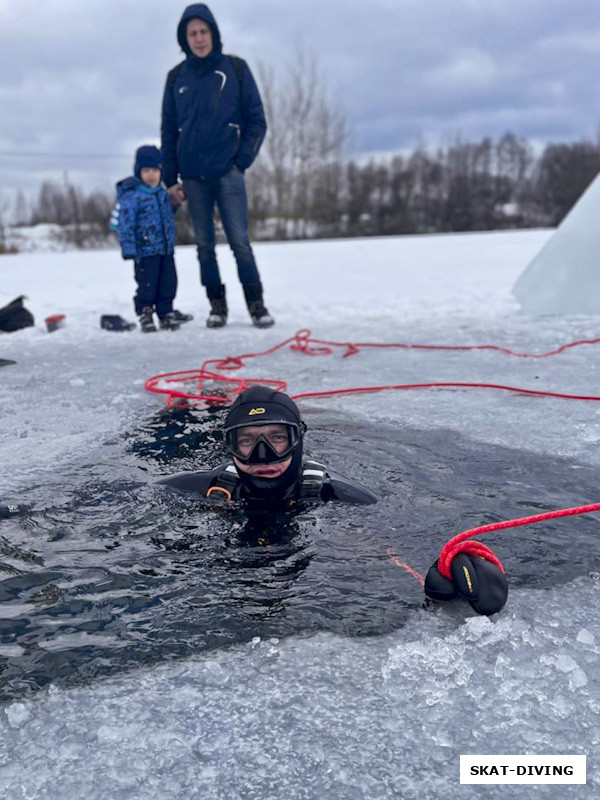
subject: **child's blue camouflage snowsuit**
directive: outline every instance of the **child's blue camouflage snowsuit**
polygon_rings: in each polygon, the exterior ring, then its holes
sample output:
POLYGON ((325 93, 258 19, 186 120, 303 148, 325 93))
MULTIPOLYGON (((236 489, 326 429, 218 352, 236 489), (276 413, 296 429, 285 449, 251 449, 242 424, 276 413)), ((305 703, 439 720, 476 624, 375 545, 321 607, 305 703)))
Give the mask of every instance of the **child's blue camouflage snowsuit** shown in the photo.
POLYGON ((138 260, 147 256, 173 254, 175 247, 174 209, 167 191, 161 186, 153 189, 135 177, 129 177, 117 183, 117 202, 111 218, 111 229, 117 230, 122 250, 123 258, 138 260))

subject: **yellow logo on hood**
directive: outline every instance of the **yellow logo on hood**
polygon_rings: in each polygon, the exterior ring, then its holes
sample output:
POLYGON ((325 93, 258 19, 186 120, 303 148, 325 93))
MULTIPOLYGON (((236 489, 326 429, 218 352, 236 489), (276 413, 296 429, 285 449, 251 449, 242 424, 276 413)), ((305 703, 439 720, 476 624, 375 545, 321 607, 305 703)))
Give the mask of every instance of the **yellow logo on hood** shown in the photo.
POLYGON ((255 415, 262 414, 266 413, 265 408, 259 407, 258 408, 254 408, 249 411, 249 415, 255 415))

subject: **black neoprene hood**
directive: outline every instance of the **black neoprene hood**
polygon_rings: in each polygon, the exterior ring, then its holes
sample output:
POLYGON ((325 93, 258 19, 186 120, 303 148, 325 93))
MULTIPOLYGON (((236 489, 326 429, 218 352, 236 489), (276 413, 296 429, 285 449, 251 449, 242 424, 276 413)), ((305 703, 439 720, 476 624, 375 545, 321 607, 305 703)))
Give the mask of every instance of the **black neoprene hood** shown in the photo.
POLYGON ((293 400, 283 393, 273 390, 268 387, 257 385, 243 391, 232 405, 227 416, 224 427, 225 431, 238 427, 273 424, 279 423, 296 425, 300 429, 302 422, 299 410, 293 400))

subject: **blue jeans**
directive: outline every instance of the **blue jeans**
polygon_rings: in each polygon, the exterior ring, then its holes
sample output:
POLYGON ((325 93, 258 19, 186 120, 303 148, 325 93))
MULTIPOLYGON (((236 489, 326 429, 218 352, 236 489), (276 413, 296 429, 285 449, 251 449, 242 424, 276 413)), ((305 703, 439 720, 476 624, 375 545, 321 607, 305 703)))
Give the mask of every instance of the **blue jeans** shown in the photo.
POLYGON ((214 221, 214 211, 215 203, 218 208, 225 232, 236 261, 240 282, 245 285, 260 283, 260 277, 250 242, 248 231, 248 206, 243 173, 235 166, 231 171, 219 178, 212 180, 184 179, 183 185, 188 201, 190 216, 194 229, 200 265, 201 283, 205 286, 214 286, 221 283, 215 248, 216 243, 214 221))
POLYGON ((165 315, 173 310, 173 301, 175 297, 177 288, 177 275, 173 254, 161 255, 146 256, 135 263, 135 279, 137 283, 137 291, 134 297, 134 305, 137 316, 141 313, 142 309, 147 306, 155 306, 157 315, 162 319, 165 315))

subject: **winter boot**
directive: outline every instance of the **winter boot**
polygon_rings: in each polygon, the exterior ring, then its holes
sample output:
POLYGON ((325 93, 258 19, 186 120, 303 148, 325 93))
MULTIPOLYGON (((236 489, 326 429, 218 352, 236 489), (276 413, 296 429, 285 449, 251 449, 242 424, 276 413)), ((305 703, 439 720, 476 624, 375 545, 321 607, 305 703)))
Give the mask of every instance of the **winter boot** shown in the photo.
POLYGON ((161 330, 169 330, 174 331, 179 329, 180 325, 175 316, 174 312, 169 312, 159 319, 159 326, 161 330))
POLYGON ((273 318, 269 313, 263 302, 262 283, 243 285, 244 293, 249 313, 253 323, 256 327, 265 328, 272 326, 275 322, 273 318))
POLYGON ((154 332, 157 330, 154 324, 153 318, 154 308, 151 306, 145 306, 139 316, 139 321, 141 330, 143 333, 154 332))
POLYGON ((174 316, 176 322, 181 323, 187 322, 193 320, 193 315, 184 313, 175 309, 171 312, 174 316))
POLYGON ((207 296, 211 305, 211 310, 206 322, 207 327, 212 328, 216 328, 225 326, 227 322, 228 310, 226 296, 225 286, 220 283, 215 285, 210 285, 206 287, 207 296))

